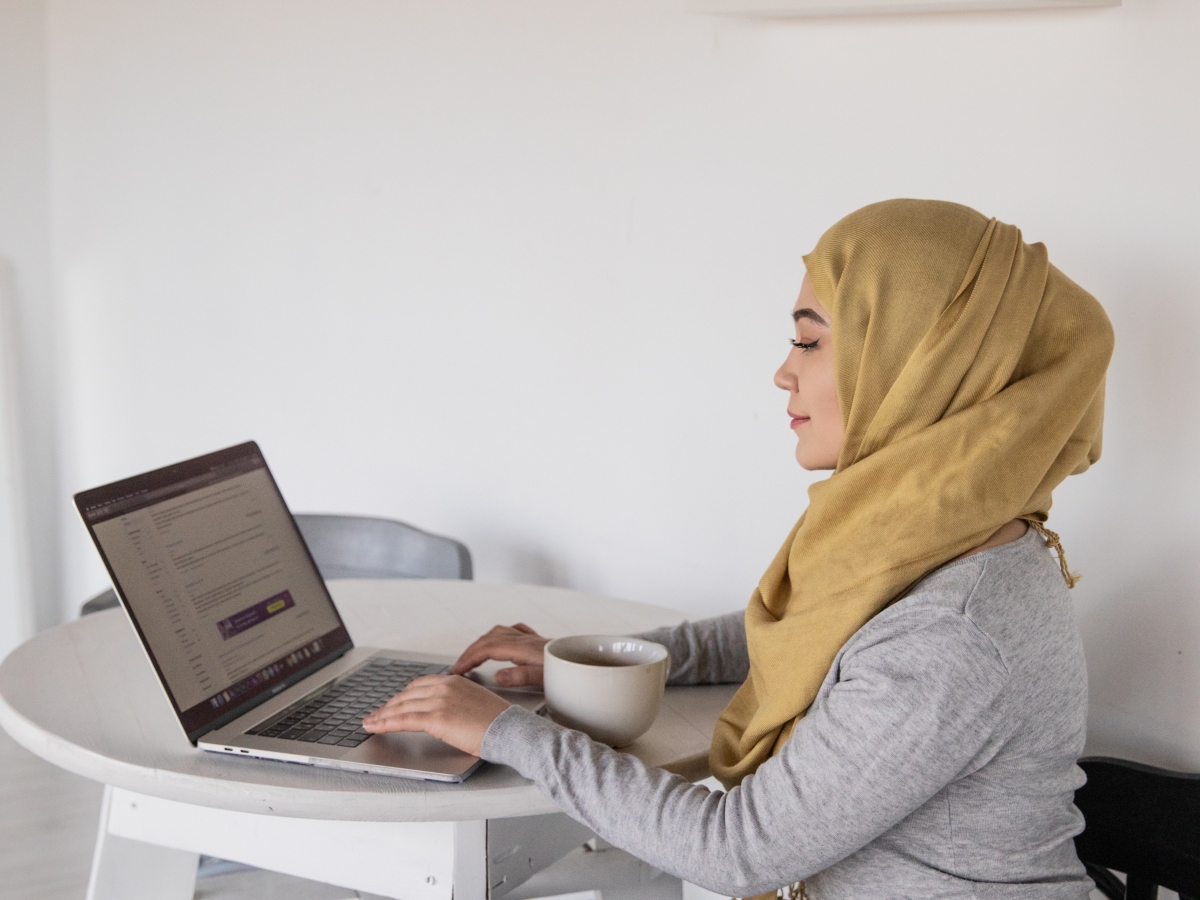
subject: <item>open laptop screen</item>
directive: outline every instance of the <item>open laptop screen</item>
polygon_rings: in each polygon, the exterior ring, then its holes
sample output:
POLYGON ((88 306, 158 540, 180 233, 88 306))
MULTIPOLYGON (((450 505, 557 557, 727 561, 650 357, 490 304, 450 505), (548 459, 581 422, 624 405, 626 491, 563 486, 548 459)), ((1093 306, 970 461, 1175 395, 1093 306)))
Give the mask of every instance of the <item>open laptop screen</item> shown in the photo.
POLYGON ((77 505, 190 740, 222 725, 350 649, 351 640, 256 444, 251 442, 76 495, 77 505))

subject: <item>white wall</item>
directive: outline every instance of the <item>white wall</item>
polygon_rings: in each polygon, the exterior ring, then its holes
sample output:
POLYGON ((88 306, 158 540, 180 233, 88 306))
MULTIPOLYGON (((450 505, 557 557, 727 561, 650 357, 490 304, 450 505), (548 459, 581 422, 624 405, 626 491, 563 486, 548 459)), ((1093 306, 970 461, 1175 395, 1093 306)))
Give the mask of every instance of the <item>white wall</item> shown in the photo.
POLYGON ((48 174, 46 21, 43 0, 0 0, 0 271, 0 290, 9 308, 0 314, 0 345, 3 393, 0 414, 0 478, 15 480, 0 491, 0 524, 0 549, 0 658, 33 627, 46 627, 60 617, 59 564, 60 491, 58 486, 51 290, 48 174))
POLYGON ((19 329, 16 324, 15 275, 11 261, 0 256, 0 659, 33 634, 35 630, 31 587, 31 567, 29 561, 28 532, 23 489, 21 441, 22 429, 20 420, 21 404, 17 348, 19 329))
POLYGON ((1200 300, 1198 102, 1200 5, 1191 0, 1128 0, 1118 10, 756 22, 683 14, 678 0, 346 0, 49 0, 54 255, 62 331, 64 615, 105 582, 66 493, 252 437, 261 443, 293 508, 393 515, 468 541, 481 578, 562 583, 705 614, 741 606, 804 503, 808 478, 794 466, 782 397, 772 386, 805 253, 825 227, 862 203, 900 195, 955 199, 1019 225, 1108 307, 1120 338, 1111 376, 1106 457, 1093 472, 1062 488, 1051 520, 1085 578, 1076 595, 1094 681, 1092 749, 1200 767, 1200 570, 1197 565, 1200 300))

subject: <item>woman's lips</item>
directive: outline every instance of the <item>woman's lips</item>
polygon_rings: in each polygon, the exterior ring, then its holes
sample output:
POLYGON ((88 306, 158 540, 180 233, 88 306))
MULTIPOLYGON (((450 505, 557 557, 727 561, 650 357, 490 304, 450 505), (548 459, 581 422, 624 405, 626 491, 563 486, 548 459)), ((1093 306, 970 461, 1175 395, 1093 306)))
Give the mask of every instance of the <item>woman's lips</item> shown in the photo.
POLYGON ((809 417, 805 416, 791 416, 791 420, 790 427, 793 428, 806 423, 809 421, 809 417))

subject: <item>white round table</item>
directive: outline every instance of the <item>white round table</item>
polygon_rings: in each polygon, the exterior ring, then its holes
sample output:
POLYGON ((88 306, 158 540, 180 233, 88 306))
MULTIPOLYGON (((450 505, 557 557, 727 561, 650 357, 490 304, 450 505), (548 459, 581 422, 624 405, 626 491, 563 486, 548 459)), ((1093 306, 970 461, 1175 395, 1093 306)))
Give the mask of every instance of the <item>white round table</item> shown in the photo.
MULTIPOLYGON (((238 758, 198 750, 187 741, 123 610, 115 609, 51 629, 16 649, 0 666, 0 723, 16 741, 51 763, 108 785, 89 898, 191 897, 198 852, 407 900, 502 896, 588 837, 530 783, 506 767, 485 765, 460 786, 238 758), (509 843, 530 850, 527 869, 495 882, 501 867, 487 862, 509 843)), ((630 634, 682 621, 682 614, 662 608, 549 587, 432 580, 344 580, 330 582, 330 589, 355 643, 455 657, 472 639, 498 623, 526 622, 547 637, 585 633, 630 634)), ((735 686, 669 688, 655 727, 625 751, 696 781, 706 776, 711 729, 735 686)))

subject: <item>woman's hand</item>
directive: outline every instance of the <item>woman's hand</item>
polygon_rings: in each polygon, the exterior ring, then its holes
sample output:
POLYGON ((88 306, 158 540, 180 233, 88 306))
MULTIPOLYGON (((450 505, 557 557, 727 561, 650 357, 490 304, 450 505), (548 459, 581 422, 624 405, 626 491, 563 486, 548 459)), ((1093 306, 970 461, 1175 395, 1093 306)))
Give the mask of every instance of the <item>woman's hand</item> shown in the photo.
POLYGON ((478 756, 488 727, 510 704, 486 688, 458 675, 431 675, 416 679, 403 691, 364 719, 363 728, 372 733, 403 732, 425 732, 465 752, 478 756))
POLYGON ((513 662, 514 666, 497 671, 495 677, 497 684, 504 687, 535 686, 540 688, 543 684, 544 647, 550 640, 542 637, 529 626, 519 623, 511 627, 496 626, 469 646, 452 668, 454 674, 463 675, 488 660, 495 660, 513 662))

